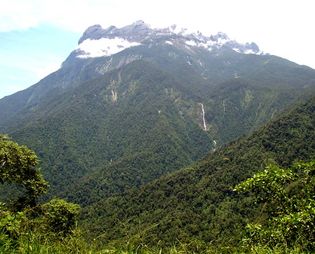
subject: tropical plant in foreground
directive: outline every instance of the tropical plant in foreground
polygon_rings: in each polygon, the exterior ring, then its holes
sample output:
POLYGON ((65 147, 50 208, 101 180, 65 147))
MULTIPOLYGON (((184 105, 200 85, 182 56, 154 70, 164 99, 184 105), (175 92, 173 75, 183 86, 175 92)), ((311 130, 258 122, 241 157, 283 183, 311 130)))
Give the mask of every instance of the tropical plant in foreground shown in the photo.
POLYGON ((311 251, 315 251, 315 160, 307 163, 296 163, 291 168, 285 169, 279 167, 275 165, 270 165, 263 171, 258 173, 235 187, 235 191, 242 192, 252 192, 256 198, 256 202, 261 203, 261 216, 258 222, 251 223, 247 225, 245 231, 246 233, 243 242, 250 246, 260 245, 277 246, 281 245, 291 248, 299 246, 304 250, 311 251))
POLYGON ((37 234, 41 236, 50 237, 54 239, 71 235, 76 224, 76 220, 79 213, 79 206, 65 201, 61 199, 53 199, 47 203, 43 204, 38 204, 37 199, 48 190, 48 184, 37 167, 38 161, 36 154, 25 146, 20 146, 5 135, 0 135, 0 181, 2 190, 17 191, 19 194, 18 199, 12 200, 10 193, 6 193, 7 203, 0 202, 0 252, 7 251, 18 247, 20 239, 33 239, 32 237, 37 234))

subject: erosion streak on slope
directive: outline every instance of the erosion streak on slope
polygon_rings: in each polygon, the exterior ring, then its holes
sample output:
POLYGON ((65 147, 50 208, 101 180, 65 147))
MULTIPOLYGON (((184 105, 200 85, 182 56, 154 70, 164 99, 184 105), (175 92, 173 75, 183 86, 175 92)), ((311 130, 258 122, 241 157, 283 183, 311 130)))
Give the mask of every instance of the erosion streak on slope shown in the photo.
POLYGON ((199 103, 201 106, 202 113, 203 123, 204 130, 206 131, 207 129, 205 118, 205 114, 204 105, 201 103, 199 103))

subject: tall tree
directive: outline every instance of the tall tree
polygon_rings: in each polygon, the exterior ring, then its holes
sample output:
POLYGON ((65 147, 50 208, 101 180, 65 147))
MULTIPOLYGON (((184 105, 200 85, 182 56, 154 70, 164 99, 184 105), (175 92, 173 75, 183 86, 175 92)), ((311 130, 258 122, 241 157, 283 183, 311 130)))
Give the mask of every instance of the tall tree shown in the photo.
POLYGON ((36 205, 36 201, 38 197, 46 192, 48 188, 48 183, 44 179, 38 168, 38 159, 35 153, 31 150, 25 146, 21 146, 14 142, 6 135, 0 134, 0 183, 15 184, 23 188, 24 192, 24 195, 18 199, 15 207, 19 210, 21 210, 26 207, 33 207, 36 205))

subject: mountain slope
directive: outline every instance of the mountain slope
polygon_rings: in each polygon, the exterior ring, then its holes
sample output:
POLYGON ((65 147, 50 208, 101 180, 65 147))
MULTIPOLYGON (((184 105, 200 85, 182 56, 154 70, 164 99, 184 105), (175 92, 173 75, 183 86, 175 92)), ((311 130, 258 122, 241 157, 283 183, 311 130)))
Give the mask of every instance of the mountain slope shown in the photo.
POLYGON ((154 246, 158 243, 162 245, 172 245, 178 242, 185 243, 212 242, 212 244, 234 242, 240 235, 240 231, 248 220, 255 215, 255 207, 251 207, 251 199, 236 195, 232 190, 235 185, 263 169, 267 163, 275 163, 286 167, 299 160, 308 161, 315 158, 315 96, 311 100, 291 110, 275 121, 268 124, 248 137, 244 137, 218 150, 193 166, 162 177, 137 190, 99 202, 93 206, 85 209, 84 220, 85 227, 93 237, 97 236, 103 241, 126 241, 136 244, 148 244, 154 246))
POLYGON ((141 21, 122 28, 110 27, 106 29, 96 26, 88 28, 79 41, 78 48, 73 51, 58 70, 28 89, 0 100, 0 131, 8 133, 21 144, 26 144, 37 152, 41 158, 43 174, 51 183, 50 195, 62 196, 86 205, 127 189, 140 186, 167 173, 188 165, 201 158, 207 153, 254 130, 271 119, 279 112, 299 99, 305 98, 307 92, 315 88, 315 71, 305 66, 300 66, 282 58, 261 53, 257 45, 251 43, 243 44, 230 40, 223 32, 213 36, 205 36, 199 33, 192 33, 172 27, 161 29, 153 29, 141 21))
MULTIPOLYGON (((24 143, 28 143, 41 156, 42 162, 46 169, 43 173, 53 186, 58 186, 61 196, 69 185, 76 184, 78 179, 87 173, 91 173, 98 168, 109 174, 114 173, 107 168, 112 168, 111 164, 129 160, 131 169, 127 169, 123 173, 128 177, 136 158, 143 161, 156 160, 156 166, 149 165, 145 167, 144 171, 137 171, 132 180, 126 179, 121 183, 108 179, 113 185, 123 185, 125 189, 129 185, 138 185, 146 182, 163 174, 165 169, 173 170, 191 163, 207 153, 212 145, 210 138, 188 116, 179 114, 178 110, 173 101, 164 90, 177 83, 166 74, 144 62, 136 62, 128 66, 124 70, 116 71, 103 78, 95 80, 59 98, 51 109, 46 111, 46 117, 20 128, 10 134, 24 143), (116 92, 119 97, 114 96, 116 92)), ((105 195, 111 194, 112 188, 105 195)))
POLYGON ((257 46, 253 44, 242 44, 229 39, 227 35, 221 33, 207 37, 199 33, 189 33, 184 30, 177 30, 174 26, 162 29, 152 29, 143 22, 139 21, 131 25, 121 28, 110 27, 106 29, 96 26, 88 28, 80 39, 78 48, 72 52, 62 65, 62 68, 48 76, 30 88, 16 94, 0 100, 0 127, 5 130, 20 124, 22 119, 26 120, 35 117, 49 101, 54 101, 57 97, 87 81, 100 77, 108 72, 122 67, 132 62, 140 59, 154 63, 163 70, 170 73, 183 83, 182 89, 190 96, 200 97, 204 99, 213 93, 211 89, 213 85, 218 85, 227 81, 240 78, 253 85, 272 88, 279 87, 294 87, 298 89, 311 87, 315 86, 315 75, 313 70, 304 66, 300 66, 281 58, 268 55, 262 55, 257 46), (89 47, 86 52, 80 48, 84 42, 96 43, 95 47, 89 47), (137 45, 126 47, 115 39, 126 40, 137 45), (88 53, 94 50, 99 50, 104 55, 94 56, 88 53), (107 52, 112 47, 118 47, 118 52, 107 52))

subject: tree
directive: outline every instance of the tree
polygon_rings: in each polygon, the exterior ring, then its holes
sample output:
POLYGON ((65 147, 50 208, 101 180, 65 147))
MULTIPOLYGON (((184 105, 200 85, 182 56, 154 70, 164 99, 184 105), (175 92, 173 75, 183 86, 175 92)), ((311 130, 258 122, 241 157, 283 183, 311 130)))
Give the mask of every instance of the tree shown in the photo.
MULTIPOLYGON (((35 153, 25 146, 21 146, 14 142, 6 135, 0 134, 0 183, 4 184, 13 185, 20 187, 24 190, 24 194, 15 202, 9 206, 4 203, 0 202, 0 246, 8 246, 9 249, 17 243, 21 235, 27 235, 30 233, 42 234, 43 236, 64 237, 72 233, 75 226, 77 217, 79 213, 79 206, 75 204, 69 203, 61 199, 54 199, 47 203, 43 204, 37 204, 38 197, 46 192, 48 188, 48 184, 44 179, 37 167, 38 163, 38 159, 35 153)), ((0 252, 4 249, 0 248, 0 252)))
POLYGON ((262 204, 262 213, 267 219, 256 218, 263 222, 247 224, 246 229, 246 234, 243 241, 250 245, 262 244, 271 246, 282 245, 290 247, 298 246, 312 252, 315 248, 315 160, 308 163, 298 163, 287 169, 283 169, 275 165, 270 165, 263 171, 246 180, 235 187, 235 191, 242 192, 250 192, 254 194, 257 202, 262 204))
POLYGON ((38 163, 38 159, 35 153, 29 149, 25 146, 21 146, 11 140, 8 136, 0 134, 0 183, 15 184, 25 189, 25 194, 22 198, 21 196, 15 206, 19 211, 26 207, 34 207, 36 204, 36 199, 47 191, 48 187, 48 183, 45 181, 40 172, 37 168, 38 163))
POLYGON ((66 236, 71 234, 76 222, 77 217, 79 213, 80 206, 76 204, 69 203, 62 199, 55 198, 50 201, 42 206, 43 213, 44 213, 43 221, 46 226, 48 230, 62 237, 66 236))

